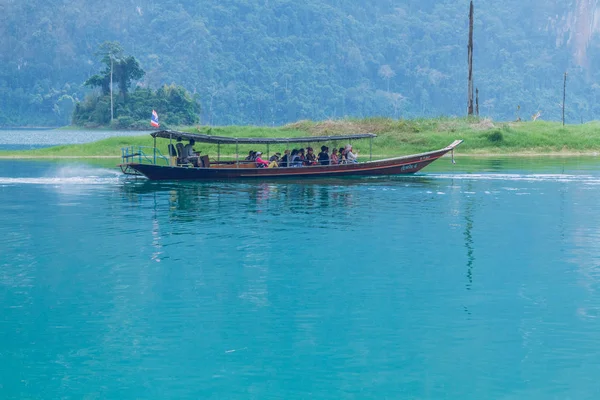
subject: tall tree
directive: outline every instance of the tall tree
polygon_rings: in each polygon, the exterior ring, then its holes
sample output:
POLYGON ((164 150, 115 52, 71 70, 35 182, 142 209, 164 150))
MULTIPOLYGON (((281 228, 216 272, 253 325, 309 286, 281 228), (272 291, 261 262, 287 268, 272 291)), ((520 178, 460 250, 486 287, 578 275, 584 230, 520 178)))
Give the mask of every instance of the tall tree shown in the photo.
POLYGON ((120 93, 126 101, 128 91, 131 86, 132 81, 141 79, 145 75, 145 71, 140 67, 139 63, 135 57, 129 56, 130 57, 125 57, 115 64, 114 72, 119 88, 120 93))
POLYGON ((126 102, 129 87, 132 81, 140 79, 145 75, 145 71, 140 67, 139 63, 134 56, 124 56, 124 50, 119 42, 116 41, 112 42, 108 41, 101 44, 96 54, 107 67, 98 74, 92 76, 84 83, 86 86, 97 87, 101 87, 104 94, 110 94, 111 106, 111 122, 114 118, 113 82, 115 79, 119 87, 120 93, 126 102))
POLYGON ((96 54, 103 55, 103 62, 110 65, 110 86, 111 116, 111 123, 114 119, 114 113, 113 90, 113 77, 114 65, 115 59, 120 59, 123 53, 123 49, 119 42, 104 42, 100 47, 99 52, 96 54))
POLYGON ((394 77, 395 73, 390 66, 386 64, 381 66, 378 73, 380 77, 386 79, 387 83, 387 92, 389 93, 390 89, 389 85, 390 81, 390 79, 394 77))

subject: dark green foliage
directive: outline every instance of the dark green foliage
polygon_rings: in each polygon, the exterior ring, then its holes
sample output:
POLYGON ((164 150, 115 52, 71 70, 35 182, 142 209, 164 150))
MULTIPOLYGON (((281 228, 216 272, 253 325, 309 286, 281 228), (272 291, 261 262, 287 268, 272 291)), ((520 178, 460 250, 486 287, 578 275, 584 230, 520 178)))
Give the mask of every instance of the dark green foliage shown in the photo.
POLYGON ((503 132, 497 129, 485 135, 486 136, 488 141, 494 143, 498 143, 503 141, 504 139, 503 132))
POLYGON ((84 85, 89 86, 93 88, 98 87, 102 89, 102 93, 106 95, 110 94, 110 74, 103 73, 105 74, 100 74, 94 75, 85 81, 84 85))
POLYGON ((120 116, 113 122, 114 128, 119 129, 125 129, 136 126, 135 125, 135 119, 129 116, 120 116))
POLYGON ((119 61, 114 67, 114 78, 118 84, 120 90, 120 94, 127 97, 128 91, 131 86, 132 81, 139 80, 145 75, 145 71, 141 69, 141 68, 138 62, 133 56, 129 56, 119 61))
MULTIPOLYGON (((149 128, 150 114, 153 109, 158 112, 162 127, 184 125, 193 125, 199 122, 200 105, 193 96, 188 93, 183 87, 174 85, 166 85, 157 90, 137 88, 126 98, 117 98, 115 102, 115 119, 111 126, 118 129, 131 128, 149 128)), ((105 126, 110 124, 110 96, 93 93, 88 95, 84 101, 76 106, 73 115, 73 125, 90 127, 105 126)))
MULTIPOLYGON (((124 95, 132 89, 131 82, 141 78, 142 87, 158 88, 175 81, 199 97, 203 124, 248 124, 269 125, 304 119, 322 120, 327 118, 380 116, 408 118, 466 114, 468 0, 381 0, 370 2, 355 0, 268 0, 142 0, 136 1, 106 0, 101 4, 88 0, 31 0, 0 2, 0 125, 56 125, 68 123, 70 113, 65 98, 83 99, 89 89, 80 83, 87 81, 107 93, 106 73, 95 74, 108 64, 94 54, 101 42, 119 40, 144 68, 146 76, 131 74, 132 80, 117 77, 115 81, 124 95)), ((475 2, 474 85, 479 88, 481 114, 499 120, 514 120, 518 104, 524 121, 540 109, 544 120, 560 120, 563 74, 568 69, 567 98, 567 122, 589 121, 600 116, 600 81, 598 36, 585 37, 598 11, 585 1, 482 0, 475 2)), ((123 51, 110 42, 103 53, 117 55, 123 51)), ((124 59, 124 71, 137 70, 124 59)))

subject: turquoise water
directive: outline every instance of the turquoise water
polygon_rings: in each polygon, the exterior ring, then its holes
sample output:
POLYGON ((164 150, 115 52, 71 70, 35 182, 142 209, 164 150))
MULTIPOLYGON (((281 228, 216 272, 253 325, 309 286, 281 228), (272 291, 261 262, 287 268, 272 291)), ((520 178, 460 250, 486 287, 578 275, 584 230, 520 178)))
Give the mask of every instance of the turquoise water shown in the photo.
POLYGON ((292 182, 208 183, 152 183, 121 178, 114 169, 78 164, 0 161, 0 399, 310 399, 597 399, 600 392, 600 162, 591 159, 582 163, 460 159, 453 169, 445 159, 415 177, 292 182))

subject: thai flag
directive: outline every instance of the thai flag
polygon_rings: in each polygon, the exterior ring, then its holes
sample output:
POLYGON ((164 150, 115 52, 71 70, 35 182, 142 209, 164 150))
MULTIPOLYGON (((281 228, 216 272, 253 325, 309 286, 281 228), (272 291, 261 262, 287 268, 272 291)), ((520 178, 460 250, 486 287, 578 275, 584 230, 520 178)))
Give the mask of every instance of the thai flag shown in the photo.
POLYGON ((160 125, 158 119, 158 115, 155 110, 152 110, 151 125, 154 127, 158 128, 160 125))

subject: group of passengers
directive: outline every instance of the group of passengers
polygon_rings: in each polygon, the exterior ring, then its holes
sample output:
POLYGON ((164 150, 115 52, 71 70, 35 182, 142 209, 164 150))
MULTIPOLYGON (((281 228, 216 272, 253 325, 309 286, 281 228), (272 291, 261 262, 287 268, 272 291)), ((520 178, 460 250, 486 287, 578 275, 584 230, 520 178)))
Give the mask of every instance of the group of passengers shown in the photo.
POLYGON ((333 165, 354 163, 358 163, 358 151, 353 151, 352 145, 348 144, 338 149, 334 148, 331 152, 328 146, 321 146, 321 152, 316 156, 312 147, 289 150, 285 150, 283 156, 278 152, 276 153, 267 160, 262 157, 262 152, 258 151, 250 151, 245 161, 255 162, 257 166, 261 168, 292 167, 297 167, 323 165, 333 165))

